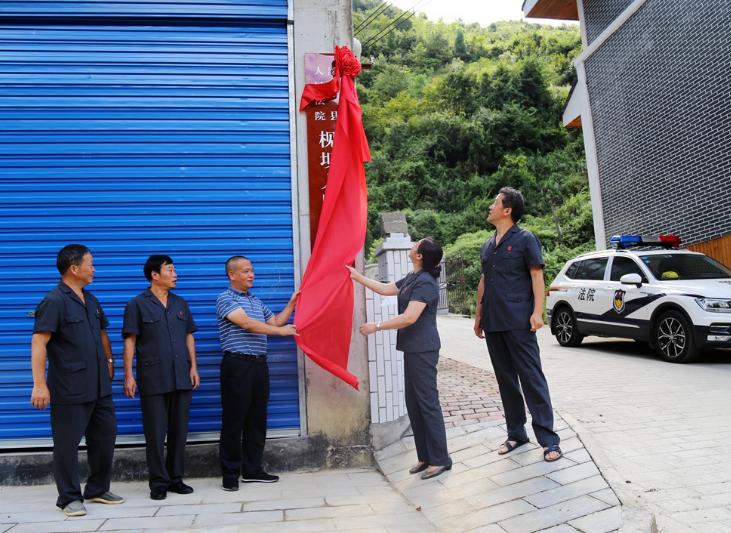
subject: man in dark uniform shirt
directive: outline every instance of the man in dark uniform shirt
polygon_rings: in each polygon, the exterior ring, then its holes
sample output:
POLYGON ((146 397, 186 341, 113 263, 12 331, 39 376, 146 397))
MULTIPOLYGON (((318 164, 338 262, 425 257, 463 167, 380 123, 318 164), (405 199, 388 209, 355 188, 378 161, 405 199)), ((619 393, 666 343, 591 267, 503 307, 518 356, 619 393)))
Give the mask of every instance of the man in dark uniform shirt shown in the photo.
POLYGON ((144 266, 144 275, 150 283, 150 288, 133 298, 126 306, 123 325, 125 394, 133 399, 138 385, 132 373, 132 361, 137 354, 137 377, 140 391, 149 475, 150 497, 154 500, 164 500, 168 491, 189 495, 194 489, 183 482, 185 450, 192 390, 198 388, 200 381, 198 374, 193 333, 196 328, 186 300, 169 291, 176 286, 177 276, 172 258, 165 255, 154 255, 149 257, 144 266), (165 456, 165 442, 167 436, 167 460, 165 456))
POLYGON ((108 321, 97 299, 84 287, 92 282, 95 272, 92 255, 86 246, 72 243, 60 250, 57 256, 57 268, 62 277, 58 286, 46 295, 35 311, 35 322, 32 340, 32 371, 34 384, 31 399, 32 405, 41 410, 51 405, 51 424, 53 440, 53 471, 58 493, 57 505, 68 516, 82 516, 86 514, 83 499, 106 504, 121 504, 125 500, 109 491, 116 434, 116 423, 111 386, 114 369, 110 342, 106 332, 108 321), (89 472, 83 496, 80 487, 78 460, 78 448, 82 435, 86 438, 89 472), (46 380, 46 364, 48 360, 48 371, 46 380))
POLYGON ((550 462, 560 459, 559 436, 553 431, 553 413, 548 386, 542 370, 538 345, 535 332, 544 325, 542 318, 544 295, 543 262, 540 242, 532 233, 517 226, 524 210, 524 200, 521 192, 505 186, 500 191, 490 208, 487 221, 496 227, 495 236, 486 242, 481 251, 482 273, 478 289, 476 318, 474 327, 477 337, 485 338, 498 384, 505 412, 508 434, 507 439, 498 450, 498 454, 505 454, 529 441, 525 428, 526 418, 525 403, 531 413, 534 432, 539 443, 544 449, 544 459, 550 462))

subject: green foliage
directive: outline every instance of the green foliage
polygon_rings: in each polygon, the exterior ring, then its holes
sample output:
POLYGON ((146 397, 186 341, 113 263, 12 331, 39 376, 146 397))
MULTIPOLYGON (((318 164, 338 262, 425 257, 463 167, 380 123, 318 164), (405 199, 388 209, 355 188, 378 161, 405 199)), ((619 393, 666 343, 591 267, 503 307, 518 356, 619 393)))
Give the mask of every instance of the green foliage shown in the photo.
MULTIPOLYGON (((398 24, 386 37, 371 39, 404 12, 391 5, 357 33, 364 45, 363 56, 375 58, 374 68, 361 72, 358 88, 373 161, 366 167, 369 192, 368 244, 379 238, 378 212, 404 210, 413 239, 431 235, 447 246, 447 271, 460 265, 463 289, 474 292, 479 274, 479 248, 488 235, 485 215, 500 187, 510 185, 523 191, 528 209, 523 225, 540 237, 546 253, 546 273, 549 281, 570 253, 592 248, 593 230, 581 133, 564 129, 561 122, 562 109, 576 75, 572 62, 582 45, 577 27, 555 27, 516 22, 496 23, 484 28, 476 24, 433 22, 420 15, 398 24)), ((356 27, 383 4, 378 0, 353 0, 356 27)), ((474 307, 471 294, 462 313, 474 307)))

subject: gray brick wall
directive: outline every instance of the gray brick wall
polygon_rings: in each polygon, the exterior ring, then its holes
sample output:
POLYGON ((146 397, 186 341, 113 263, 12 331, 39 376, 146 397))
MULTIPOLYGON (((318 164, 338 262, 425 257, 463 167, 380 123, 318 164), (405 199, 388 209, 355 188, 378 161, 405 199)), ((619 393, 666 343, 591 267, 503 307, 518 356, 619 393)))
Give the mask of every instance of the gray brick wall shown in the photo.
POLYGON ((604 221, 607 237, 622 232, 657 233, 677 231, 688 245, 731 233, 731 1, 699 0, 649 0, 586 61, 586 74, 595 132, 604 221))
POLYGON ((583 5, 584 13, 584 19, 588 43, 593 42, 600 33, 605 29, 631 4, 633 0, 581 0, 583 5))

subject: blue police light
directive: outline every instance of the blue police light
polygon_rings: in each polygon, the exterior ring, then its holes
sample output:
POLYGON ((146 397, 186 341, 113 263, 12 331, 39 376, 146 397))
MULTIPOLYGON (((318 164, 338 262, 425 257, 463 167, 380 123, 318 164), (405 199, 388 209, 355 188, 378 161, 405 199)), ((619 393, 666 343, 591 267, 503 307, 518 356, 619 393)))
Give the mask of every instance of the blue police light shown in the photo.
POLYGON ((639 235, 622 234, 624 235, 615 235, 610 238, 610 245, 615 248, 624 249, 633 246, 638 246, 643 244, 642 237, 639 235))
POLYGON ((674 235, 645 236, 629 234, 623 234, 621 235, 615 235, 610 238, 610 244, 613 248, 624 249, 634 246, 660 246, 664 248, 678 248, 681 242, 680 236, 674 235))

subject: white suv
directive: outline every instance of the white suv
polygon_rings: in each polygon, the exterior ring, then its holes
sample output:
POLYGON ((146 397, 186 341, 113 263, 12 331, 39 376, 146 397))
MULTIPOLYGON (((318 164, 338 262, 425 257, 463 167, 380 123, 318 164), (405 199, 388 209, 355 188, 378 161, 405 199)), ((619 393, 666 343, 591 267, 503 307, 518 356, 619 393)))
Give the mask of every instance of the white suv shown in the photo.
POLYGON ((650 250, 627 250, 630 246, 679 245, 680 239, 674 236, 664 236, 655 239, 633 235, 612 236, 613 249, 583 254, 567 262, 548 289, 547 298, 547 314, 552 332, 562 346, 578 346, 586 335, 629 338, 647 342, 667 361, 681 363, 692 361, 704 347, 731 347, 731 270, 701 253, 672 249, 650 250))

